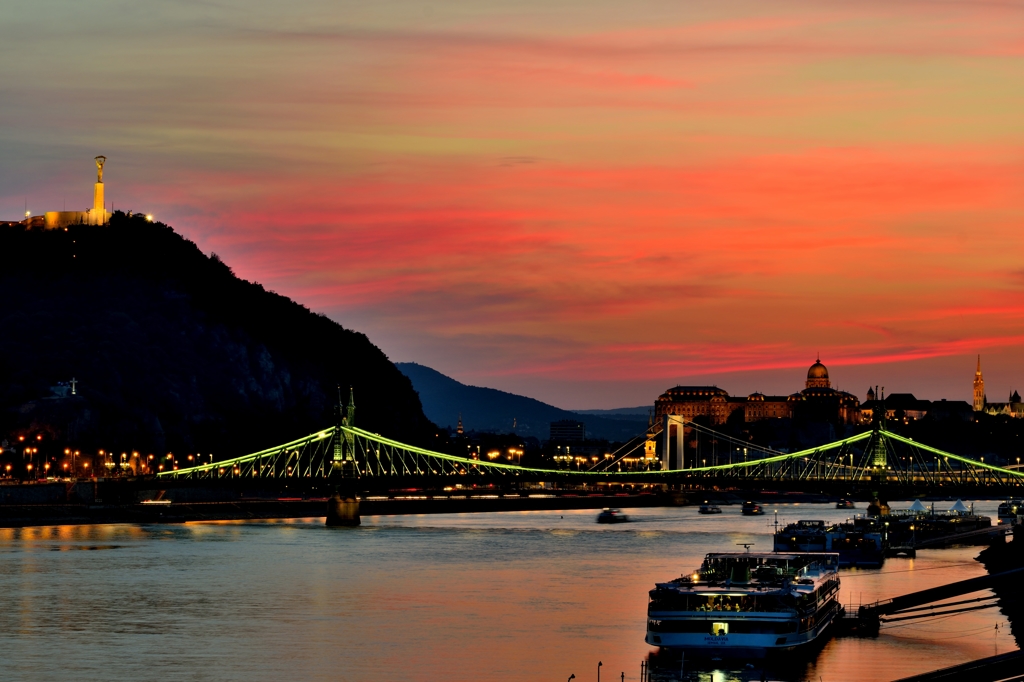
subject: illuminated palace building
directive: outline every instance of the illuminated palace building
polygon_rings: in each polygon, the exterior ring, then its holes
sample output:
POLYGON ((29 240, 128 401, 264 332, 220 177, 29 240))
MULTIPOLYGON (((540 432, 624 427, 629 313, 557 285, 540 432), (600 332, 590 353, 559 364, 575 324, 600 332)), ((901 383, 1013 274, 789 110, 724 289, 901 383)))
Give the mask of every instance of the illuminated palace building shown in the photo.
MULTIPOLYGON (((711 426, 785 418, 804 421, 827 422, 839 426, 861 423, 860 404, 857 396, 832 388, 827 369, 819 360, 809 367, 804 390, 788 395, 767 395, 756 392, 745 397, 732 397, 724 390, 715 386, 677 386, 668 390, 658 398, 655 404, 655 429, 660 425, 662 464, 674 469, 679 465, 676 453, 681 452, 684 438, 684 422, 695 421, 711 426)), ((648 445, 648 457, 653 455, 653 437, 648 445)))

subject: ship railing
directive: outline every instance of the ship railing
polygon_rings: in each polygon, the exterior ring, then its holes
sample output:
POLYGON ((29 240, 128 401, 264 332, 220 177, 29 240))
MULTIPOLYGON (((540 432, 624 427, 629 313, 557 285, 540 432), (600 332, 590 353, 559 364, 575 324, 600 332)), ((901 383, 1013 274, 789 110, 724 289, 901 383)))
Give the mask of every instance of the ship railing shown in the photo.
POLYGON ((652 617, 656 615, 663 616, 668 614, 682 616, 693 616, 705 618, 712 614, 716 615, 755 614, 781 614, 790 615, 794 612, 794 608, 778 607, 749 608, 737 610, 682 610, 670 604, 659 604, 651 602, 648 609, 648 615, 652 617))

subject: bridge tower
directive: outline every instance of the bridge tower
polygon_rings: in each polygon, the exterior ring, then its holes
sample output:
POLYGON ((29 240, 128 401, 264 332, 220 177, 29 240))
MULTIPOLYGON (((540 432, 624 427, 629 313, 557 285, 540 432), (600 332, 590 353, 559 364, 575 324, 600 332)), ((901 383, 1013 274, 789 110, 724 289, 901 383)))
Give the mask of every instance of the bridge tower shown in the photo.
POLYGON ((887 448, 884 435, 882 433, 882 429, 876 426, 872 441, 871 464, 873 468, 877 468, 884 471, 887 467, 887 448))
POLYGON ((326 520, 326 526, 360 526, 359 502, 355 490, 355 480, 357 473, 355 458, 354 437, 350 432, 343 430, 341 426, 354 426, 355 406, 353 389, 350 385, 350 394, 347 407, 342 404, 339 384, 338 393, 337 419, 334 437, 333 469, 341 474, 344 480, 341 485, 337 486, 334 495, 328 500, 326 520))
POLYGON ((344 459, 344 454, 343 437, 344 433, 341 428, 343 420, 343 408, 341 399, 340 384, 337 388, 338 397, 336 417, 336 424, 335 429, 333 462, 336 469, 344 459))
POLYGON ((874 421, 871 456, 871 466, 874 468, 879 468, 883 470, 887 469, 887 452, 885 440, 882 434, 886 427, 886 419, 887 415, 884 394, 884 387, 882 387, 880 394, 880 406, 875 409, 877 416, 874 421))
MULTIPOLYGON (((347 431, 345 435, 346 457, 346 461, 351 463, 354 475, 356 454, 355 449, 355 436, 347 431)), ((344 420, 345 425, 349 427, 355 427, 355 414, 354 389, 350 384, 350 392, 344 420)))
POLYGON ((685 419, 680 415, 664 414, 663 418, 662 441, 662 470, 684 469, 684 443, 685 419))
POLYGON ((355 447, 354 436, 349 432, 342 429, 343 426, 354 427, 355 415, 354 389, 350 386, 350 394, 347 406, 342 403, 340 388, 338 385, 338 396, 337 419, 335 430, 333 461, 333 466, 335 470, 340 472, 343 477, 350 478, 355 477, 356 473, 355 458, 355 447))

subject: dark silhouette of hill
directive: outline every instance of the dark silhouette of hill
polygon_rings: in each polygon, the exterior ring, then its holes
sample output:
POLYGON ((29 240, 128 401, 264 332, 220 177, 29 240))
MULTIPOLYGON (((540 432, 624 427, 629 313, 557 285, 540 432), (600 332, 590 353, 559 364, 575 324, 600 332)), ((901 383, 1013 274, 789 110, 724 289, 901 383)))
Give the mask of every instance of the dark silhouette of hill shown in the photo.
POLYGON ((624 441, 643 432, 647 425, 647 415, 617 415, 613 418, 579 413, 561 409, 534 399, 494 389, 465 385, 428 367, 415 363, 397 363, 398 369, 411 379, 428 417, 439 426, 456 426, 460 413, 466 430, 487 431, 502 433, 512 432, 515 419, 515 433, 522 436, 532 436, 542 440, 548 440, 550 422, 565 419, 585 421, 587 437, 615 441, 624 441))
POLYGON ((239 279, 216 255, 208 256, 168 227, 116 212, 108 226, 74 226, 66 230, 29 230, 20 226, 0 228, 0 437, 11 438, 28 430, 47 434, 43 441, 120 451, 132 449, 154 453, 214 452, 218 459, 282 443, 334 424, 338 383, 347 399, 350 384, 355 389, 356 425, 406 441, 425 442, 435 429, 426 419, 410 382, 368 338, 255 283, 239 279), (76 397, 56 398, 49 387, 73 377, 78 380, 76 397))

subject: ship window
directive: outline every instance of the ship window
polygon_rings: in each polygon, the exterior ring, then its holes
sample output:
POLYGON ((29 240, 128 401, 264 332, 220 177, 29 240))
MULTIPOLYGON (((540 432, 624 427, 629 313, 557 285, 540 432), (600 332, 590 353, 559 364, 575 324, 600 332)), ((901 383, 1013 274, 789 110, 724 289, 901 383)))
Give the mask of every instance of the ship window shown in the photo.
POLYGON ((708 622, 705 620, 656 620, 652 619, 648 621, 648 630, 651 632, 674 633, 708 633, 708 622))
POLYGON ((729 635, 729 623, 725 622, 714 622, 712 629, 712 634, 716 636, 729 635))

